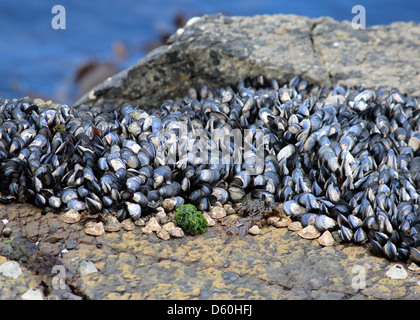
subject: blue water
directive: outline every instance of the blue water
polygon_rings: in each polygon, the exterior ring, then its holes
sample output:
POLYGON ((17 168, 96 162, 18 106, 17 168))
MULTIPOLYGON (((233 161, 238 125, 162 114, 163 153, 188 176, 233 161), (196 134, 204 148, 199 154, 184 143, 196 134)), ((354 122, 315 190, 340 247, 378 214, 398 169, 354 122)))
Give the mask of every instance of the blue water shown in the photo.
POLYGON ((194 16, 221 12, 230 15, 251 16, 257 14, 291 13, 313 17, 329 16, 337 20, 352 20, 353 16, 351 10, 354 5, 361 4, 366 8, 366 25, 389 24, 395 21, 411 21, 420 22, 420 0, 372 0, 368 1, 336 0, 305 0, 301 1, 289 0, 201 1, 184 0, 178 1, 127 0, 111 1, 51 0, 34 1, 30 0, 1 0, 0 5, 0 97, 12 98, 30 95, 53 99, 62 103, 71 103, 75 101, 78 93, 72 84, 77 67, 93 59, 102 62, 110 61, 114 62, 118 70, 125 68, 147 54, 149 44, 158 40, 163 33, 173 33, 176 29, 173 20, 178 13, 188 19, 194 16), (51 21, 55 15, 51 11, 54 5, 63 5, 66 10, 66 30, 54 30, 51 25, 51 21), (122 43, 126 49, 127 57, 123 60, 116 58, 112 48, 116 42, 122 43))

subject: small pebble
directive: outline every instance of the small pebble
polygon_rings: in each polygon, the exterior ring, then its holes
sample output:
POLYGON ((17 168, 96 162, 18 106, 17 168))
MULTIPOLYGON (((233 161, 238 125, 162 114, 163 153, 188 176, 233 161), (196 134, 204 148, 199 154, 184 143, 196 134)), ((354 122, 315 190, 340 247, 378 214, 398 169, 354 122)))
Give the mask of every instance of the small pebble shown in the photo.
POLYGON ((396 280, 402 280, 406 278, 407 278, 408 275, 405 269, 402 265, 398 264, 396 264, 387 271, 386 274, 389 278, 396 280))
POLYGON ((16 279, 21 275, 23 274, 19 265, 16 261, 7 261, 0 266, 0 274, 4 275, 4 276, 16 279))
POLYGON ((37 289, 29 289, 21 296, 22 300, 44 300, 44 296, 41 290, 37 289))
POLYGON ((287 226, 288 228, 288 230, 293 231, 300 231, 302 228, 302 226, 300 222, 298 221, 294 221, 296 222, 292 222, 287 226))
POLYGON ((256 225, 252 226, 248 231, 248 233, 252 235, 256 235, 260 234, 260 228, 256 225))

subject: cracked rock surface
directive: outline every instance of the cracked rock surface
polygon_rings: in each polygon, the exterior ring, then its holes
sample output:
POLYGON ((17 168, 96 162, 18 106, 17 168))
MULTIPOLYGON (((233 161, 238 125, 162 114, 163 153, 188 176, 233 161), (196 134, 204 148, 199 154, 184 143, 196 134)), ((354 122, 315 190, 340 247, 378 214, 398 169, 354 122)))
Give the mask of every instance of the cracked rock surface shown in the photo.
POLYGON ((190 19, 185 28, 179 30, 168 40, 167 44, 158 48, 129 68, 121 72, 99 85, 79 100, 76 104, 113 103, 120 105, 126 102, 144 107, 159 107, 164 100, 181 98, 185 96, 189 87, 200 88, 205 82, 210 88, 236 84, 239 79, 261 75, 287 82, 296 74, 303 79, 321 86, 333 86, 337 85, 376 88, 382 86, 388 89, 397 88, 403 93, 420 96, 419 84, 420 80, 420 24, 400 22, 385 26, 380 25, 358 30, 353 29, 349 21, 338 22, 328 17, 312 18, 293 15, 262 15, 250 17, 230 17, 219 14, 190 19))
POLYGON ((256 236, 229 235, 221 224, 217 223, 202 235, 174 238, 168 241, 159 239, 155 234, 144 234, 138 226, 132 231, 111 232, 99 237, 85 235, 82 221, 74 224, 67 224, 61 221, 60 214, 49 213, 41 216, 41 210, 25 204, 0 205, 0 220, 8 219, 7 226, 13 230, 9 238, 2 238, 0 244, 0 265, 8 261, 17 261, 22 272, 16 279, 0 274, 0 295, 2 299, 22 299, 25 293, 37 290, 47 299, 215 299, 418 299, 420 275, 407 270, 408 276, 404 279, 391 279, 386 274, 395 263, 372 256, 366 246, 344 245, 337 244, 331 247, 321 247, 316 240, 306 240, 285 228, 263 227, 260 234, 256 236))

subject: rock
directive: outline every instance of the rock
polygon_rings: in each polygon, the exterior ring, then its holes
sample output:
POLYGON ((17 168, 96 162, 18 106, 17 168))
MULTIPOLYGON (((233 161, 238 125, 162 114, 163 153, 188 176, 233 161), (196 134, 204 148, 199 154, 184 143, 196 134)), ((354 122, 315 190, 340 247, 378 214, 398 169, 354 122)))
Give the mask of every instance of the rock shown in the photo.
POLYGON ((261 233, 259 232, 261 232, 259 227, 256 225, 252 226, 248 231, 248 233, 252 235, 257 235, 261 233))
POLYGON ((385 26, 379 25, 360 30, 353 29, 350 21, 339 22, 329 17, 311 18, 294 15, 258 15, 250 17, 228 16, 217 14, 192 19, 167 40, 167 44, 157 48, 135 64, 106 80, 84 95, 76 104, 112 103, 119 105, 127 103, 144 107, 157 107, 166 99, 183 99, 190 87, 200 88, 205 83, 211 88, 226 85, 235 85, 239 79, 261 75, 277 79, 281 82, 289 81, 294 75, 298 75, 303 79, 320 86, 337 85, 376 88, 382 85, 385 89, 398 88, 403 93, 420 96, 420 88, 414 84, 420 83, 420 59, 418 55, 420 24, 398 22, 385 26))
POLYGON ((97 223, 93 222, 88 222, 85 227, 85 233, 89 235, 96 236, 100 236, 104 234, 105 232, 104 226, 102 222, 97 223))
POLYGON ((92 274, 99 272, 98 271, 94 264, 90 261, 82 260, 79 265, 78 270, 80 276, 84 276, 92 274))
POLYGON ((118 232, 120 229, 121 231, 121 225, 117 218, 114 216, 110 215, 105 218, 104 227, 105 231, 110 232, 118 232))
POLYGON ((68 210, 68 211, 61 215, 61 220, 66 223, 72 224, 77 222, 80 221, 81 217, 81 214, 75 210, 73 209, 68 210))
POLYGON ((293 231, 300 231, 302 228, 302 226, 300 222, 298 221, 294 221, 296 222, 292 222, 287 226, 288 228, 288 230, 293 231))
POLYGON ((220 219, 226 216, 226 212, 224 208, 222 207, 216 206, 211 208, 209 214, 211 218, 216 219, 220 219))
POLYGON ((161 229, 157 231, 156 234, 160 239, 164 240, 168 240, 170 239, 170 235, 169 232, 163 229, 161 229))
POLYGON ((398 280, 402 280, 406 278, 407 278, 408 275, 405 269, 402 265, 398 264, 395 264, 394 266, 389 269, 386 273, 387 276, 392 279, 398 280))
POLYGON ((171 229, 168 231, 171 236, 176 238, 180 238, 184 236, 184 232, 181 227, 176 227, 172 229, 171 229))
POLYGON ((159 231, 161 228, 161 227, 158 222, 156 218, 155 217, 151 217, 146 223, 146 228, 147 228, 152 231, 155 232, 159 231))
POLYGON ((312 225, 310 225, 302 229, 298 232, 298 235, 303 238, 306 239, 310 240, 318 238, 320 236, 320 232, 312 225))
POLYGON ((316 240, 323 246, 331 246, 335 244, 335 241, 333 237, 332 236, 331 232, 327 230, 316 240))
POLYGON ((211 218, 207 212, 203 212, 203 214, 202 212, 203 216, 206 220, 209 227, 213 227, 215 225, 215 221, 211 218))
POLYGON ((44 296, 41 290, 37 289, 29 289, 21 296, 22 300, 44 300, 44 296))
POLYGON ((19 265, 16 261, 7 261, 0 266, 0 274, 5 275, 3 276, 9 277, 15 279, 17 279, 22 273, 21 269, 19 265))
POLYGON ((129 231, 131 231, 135 229, 135 224, 130 220, 132 219, 126 219, 121 222, 121 226, 124 230, 129 231))

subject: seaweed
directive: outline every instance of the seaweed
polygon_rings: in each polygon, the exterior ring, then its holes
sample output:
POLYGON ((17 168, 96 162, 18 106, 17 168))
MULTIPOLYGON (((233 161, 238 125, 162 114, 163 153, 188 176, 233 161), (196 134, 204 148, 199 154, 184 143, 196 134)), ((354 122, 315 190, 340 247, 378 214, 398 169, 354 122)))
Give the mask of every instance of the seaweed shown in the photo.
POLYGON ((198 233, 203 233, 207 231, 207 221, 201 213, 201 212, 197 210, 195 206, 190 204, 181 205, 176 211, 174 219, 177 224, 186 232, 192 235, 196 235, 198 233))

